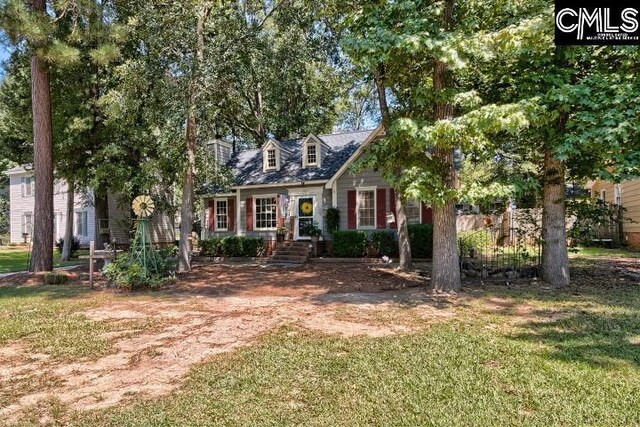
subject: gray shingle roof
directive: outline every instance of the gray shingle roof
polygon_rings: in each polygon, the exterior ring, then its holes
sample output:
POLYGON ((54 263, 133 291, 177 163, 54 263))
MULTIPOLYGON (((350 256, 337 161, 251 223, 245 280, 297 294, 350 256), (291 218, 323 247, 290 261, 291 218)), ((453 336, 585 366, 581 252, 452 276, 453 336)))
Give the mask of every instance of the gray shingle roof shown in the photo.
POLYGON ((263 154, 262 149, 247 150, 236 154, 232 157, 228 164, 233 171, 235 184, 239 186, 283 183, 319 180, 329 180, 362 144, 374 130, 360 131, 316 136, 329 147, 329 151, 322 159, 322 167, 302 168, 302 143, 305 138, 283 141, 279 142, 282 148, 291 153, 283 154, 280 171, 263 171, 263 154))

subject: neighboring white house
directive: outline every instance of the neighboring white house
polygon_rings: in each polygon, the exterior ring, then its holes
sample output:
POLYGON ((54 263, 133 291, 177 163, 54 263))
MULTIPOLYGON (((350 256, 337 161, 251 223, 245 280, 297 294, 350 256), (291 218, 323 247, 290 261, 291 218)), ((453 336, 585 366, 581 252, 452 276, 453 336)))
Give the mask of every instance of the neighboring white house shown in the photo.
MULTIPOLYGON (((75 194, 74 201, 74 236, 78 237, 82 245, 87 245, 92 240, 96 240, 97 232, 96 225, 103 231, 108 229, 111 240, 116 239, 118 243, 128 243, 129 239, 127 223, 130 217, 129 210, 118 205, 116 197, 109 195, 109 219, 96 219, 95 209, 91 202, 91 191, 75 194)), ((22 167, 15 167, 5 172, 9 177, 10 219, 10 241, 15 244, 31 240, 34 222, 34 177, 33 172, 22 167)), ((54 183, 54 208, 53 241, 65 236, 67 217, 67 196, 68 186, 65 181, 56 179, 54 183)), ((173 242, 175 238, 174 227, 166 214, 155 214, 150 223, 151 239, 155 242, 164 243, 173 242)))

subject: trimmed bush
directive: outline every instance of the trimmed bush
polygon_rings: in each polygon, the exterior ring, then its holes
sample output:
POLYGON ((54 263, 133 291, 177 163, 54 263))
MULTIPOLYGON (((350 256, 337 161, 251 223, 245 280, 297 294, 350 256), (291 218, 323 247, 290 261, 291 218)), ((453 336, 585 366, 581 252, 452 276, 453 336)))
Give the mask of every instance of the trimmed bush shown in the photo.
MULTIPOLYGON (((80 249, 80 241, 78 237, 74 236, 73 235, 70 253, 70 257, 73 257, 76 252, 80 249)), ((56 246, 59 253, 62 253, 64 242, 64 240, 65 239, 61 238, 56 242, 56 246)))
POLYGON ((200 246, 200 254, 203 256, 214 257, 223 256, 222 238, 209 238, 209 239, 201 240, 199 244, 200 246))
POLYGON ((433 228, 432 224, 410 224, 408 228, 412 258, 429 258, 432 256, 433 248, 433 228))
POLYGON ((333 240, 332 251, 335 256, 340 257, 361 257, 365 255, 367 241, 365 232, 360 231, 335 231, 333 234, 333 240))
POLYGON ((237 236, 228 236, 223 238, 210 238, 200 242, 200 255, 215 257, 221 256, 232 257, 254 257, 263 256, 265 252, 264 238, 256 238, 237 236))
POLYGON ((46 273, 43 277, 43 281, 45 284, 58 285, 64 284, 68 282, 69 278, 67 274, 56 272, 48 272, 50 273, 46 273))
POLYGON ((394 255, 397 251, 397 243, 395 239, 395 234, 391 231, 376 231, 371 233, 370 237, 371 245, 376 251, 379 256, 390 256, 394 255))

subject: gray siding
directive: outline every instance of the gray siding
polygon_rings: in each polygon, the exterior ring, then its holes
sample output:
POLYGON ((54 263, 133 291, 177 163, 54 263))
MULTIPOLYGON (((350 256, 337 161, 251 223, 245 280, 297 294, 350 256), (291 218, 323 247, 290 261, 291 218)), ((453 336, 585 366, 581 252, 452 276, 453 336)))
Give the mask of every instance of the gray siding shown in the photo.
MULTIPOLYGON (((355 175, 346 171, 336 182, 337 194, 337 207, 340 211, 340 230, 348 230, 347 191, 364 187, 389 188, 389 184, 383 179, 379 173, 370 169, 366 169, 355 175)), ((389 202, 390 192, 386 191, 385 212, 391 211, 391 206, 389 202)))

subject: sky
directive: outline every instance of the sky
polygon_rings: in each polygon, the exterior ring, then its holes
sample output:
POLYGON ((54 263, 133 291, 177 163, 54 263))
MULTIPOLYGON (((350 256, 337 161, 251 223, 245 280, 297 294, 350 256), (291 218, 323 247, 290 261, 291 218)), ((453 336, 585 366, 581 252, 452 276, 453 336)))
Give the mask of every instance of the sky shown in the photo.
POLYGON ((4 76, 4 61, 8 58, 10 53, 8 47, 3 45, 4 44, 0 44, 0 81, 4 76))

